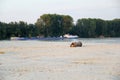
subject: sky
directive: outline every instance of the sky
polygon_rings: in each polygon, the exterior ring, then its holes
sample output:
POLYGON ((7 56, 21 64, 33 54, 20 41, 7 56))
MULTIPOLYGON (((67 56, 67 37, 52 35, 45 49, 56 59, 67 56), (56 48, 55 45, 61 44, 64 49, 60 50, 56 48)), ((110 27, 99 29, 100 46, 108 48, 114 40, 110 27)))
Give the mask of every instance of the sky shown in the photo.
POLYGON ((75 23, 78 20, 76 19, 87 18, 100 18, 106 20, 111 20, 116 18, 120 18, 120 0, 0 0, 0 21, 8 23, 13 21, 24 21, 28 23, 35 23, 40 16, 44 14, 55 14, 66 15, 70 15, 74 20, 75 23))

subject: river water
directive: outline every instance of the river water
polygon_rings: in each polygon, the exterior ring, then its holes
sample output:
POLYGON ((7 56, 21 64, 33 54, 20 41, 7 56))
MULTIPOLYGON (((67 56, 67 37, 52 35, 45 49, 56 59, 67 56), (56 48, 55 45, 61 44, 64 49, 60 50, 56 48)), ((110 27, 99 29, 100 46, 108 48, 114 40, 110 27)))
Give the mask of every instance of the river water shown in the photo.
POLYGON ((24 44, 29 44, 34 45, 34 42, 36 44, 40 42, 71 42, 80 41, 84 44, 88 44, 92 45, 97 44, 120 44, 120 38, 85 38, 71 39, 60 39, 54 38, 56 39, 52 38, 54 39, 50 38, 49 40, 49 38, 45 39, 47 38, 44 39, 40 40, 42 39, 36 40, 4 40, 0 41, 0 48, 4 47, 8 47, 12 45, 21 46, 24 44))

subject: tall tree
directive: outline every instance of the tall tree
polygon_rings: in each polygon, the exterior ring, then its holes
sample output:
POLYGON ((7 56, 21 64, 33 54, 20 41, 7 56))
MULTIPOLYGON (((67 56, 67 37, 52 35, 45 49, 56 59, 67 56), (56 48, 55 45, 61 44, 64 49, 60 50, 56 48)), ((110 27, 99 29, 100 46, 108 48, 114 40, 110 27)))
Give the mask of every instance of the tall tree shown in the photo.
POLYGON ((68 16, 69 15, 65 15, 51 14, 45 14, 41 16, 40 17, 37 21, 36 24, 36 26, 40 28, 40 30, 41 34, 47 37, 48 36, 56 36, 56 37, 64 34, 69 32, 72 27, 73 27, 73 22, 72 24, 73 20, 72 17, 68 16))

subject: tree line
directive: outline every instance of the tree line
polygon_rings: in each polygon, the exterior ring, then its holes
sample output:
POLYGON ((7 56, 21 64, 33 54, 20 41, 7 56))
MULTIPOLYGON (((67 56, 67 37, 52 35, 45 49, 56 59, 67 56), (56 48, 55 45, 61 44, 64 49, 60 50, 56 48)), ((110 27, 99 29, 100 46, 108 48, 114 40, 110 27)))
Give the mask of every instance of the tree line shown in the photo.
POLYGON ((80 37, 90 37, 88 38, 94 37, 92 38, 97 37, 101 37, 99 36, 108 37, 120 37, 120 19, 109 20, 95 19, 87 18, 89 19, 82 18, 84 19, 78 19, 77 24, 76 22, 75 28, 74 26, 70 32, 71 34, 75 34, 79 36, 80 37))
POLYGON ((73 22, 73 18, 71 16, 67 15, 51 14, 44 14, 38 18, 35 24, 27 24, 26 22, 22 21, 16 22, 12 22, 8 23, 0 22, 0 40, 6 39, 10 39, 10 37, 27 37, 31 38, 32 37, 38 37, 36 36, 43 37, 58 37, 60 36, 68 33, 74 35, 78 35, 79 37, 86 38, 91 38, 103 36, 106 37, 120 37, 120 19, 109 20, 105 20, 93 18, 86 18, 78 19, 75 25, 73 22))

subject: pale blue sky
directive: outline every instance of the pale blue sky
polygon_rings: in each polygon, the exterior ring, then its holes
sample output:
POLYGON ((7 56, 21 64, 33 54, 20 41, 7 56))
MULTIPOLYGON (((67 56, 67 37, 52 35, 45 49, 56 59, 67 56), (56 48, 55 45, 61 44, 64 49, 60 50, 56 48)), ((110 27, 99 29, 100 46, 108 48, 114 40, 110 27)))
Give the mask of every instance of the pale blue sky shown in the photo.
POLYGON ((110 20, 116 18, 120 18, 120 0, 0 0, 0 21, 5 22, 17 21, 24 21, 30 23, 35 23, 38 18, 42 15, 46 13, 46 14, 49 13, 54 14, 54 13, 58 14, 62 14, 69 15, 72 17, 73 17, 74 21, 75 21, 80 18, 99 18, 107 20, 110 20))

